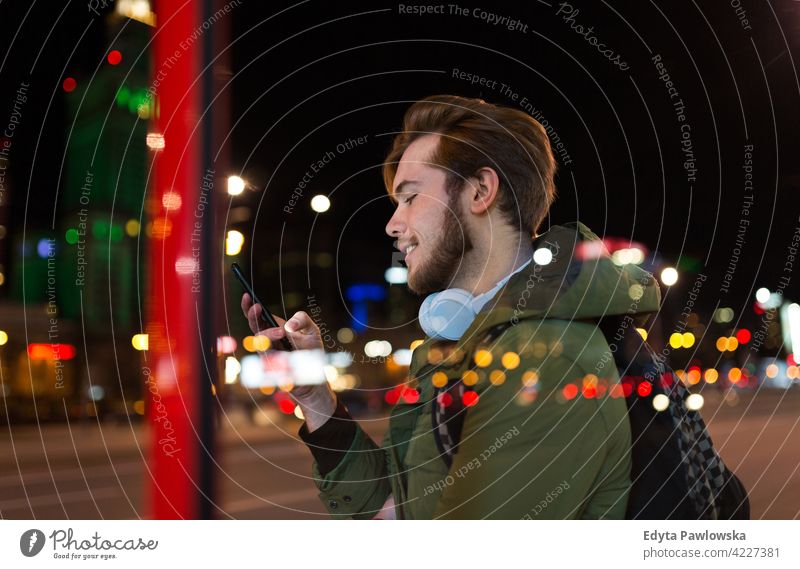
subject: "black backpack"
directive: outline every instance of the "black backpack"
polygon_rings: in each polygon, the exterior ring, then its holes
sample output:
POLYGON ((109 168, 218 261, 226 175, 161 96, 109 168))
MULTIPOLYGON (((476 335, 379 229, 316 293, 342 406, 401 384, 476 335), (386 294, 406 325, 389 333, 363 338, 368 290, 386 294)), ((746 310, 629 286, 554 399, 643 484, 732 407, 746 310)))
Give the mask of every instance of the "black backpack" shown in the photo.
MULTIPOLYGON (((630 318, 611 316, 590 322, 602 331, 613 355, 626 397, 632 437, 632 484, 626 514, 626 519, 750 519, 749 502, 745 488, 735 474, 726 467, 714 448, 700 414, 687 408, 686 402, 689 392, 673 372, 640 336, 630 318), (653 405, 653 398, 662 394, 668 398, 667 409, 658 412, 653 405)), ((466 409, 460 403, 463 392, 471 390, 459 380, 450 380, 446 386, 436 389, 437 401, 432 407, 433 434, 444 462, 449 466, 457 450, 466 409), (442 406, 439 394, 450 391, 452 404, 442 406)), ((511 326, 509 321, 490 328, 484 340, 491 342, 511 326)))
POLYGON ((603 318, 597 323, 611 349, 625 392, 632 437, 632 484, 626 517, 632 519, 750 519, 750 511, 747 493, 740 480, 724 463, 714 447, 700 413, 687 408, 688 390, 668 365, 637 332, 632 319, 616 316, 603 318), (654 408, 653 398, 664 394, 668 399, 668 407, 660 412, 654 408))

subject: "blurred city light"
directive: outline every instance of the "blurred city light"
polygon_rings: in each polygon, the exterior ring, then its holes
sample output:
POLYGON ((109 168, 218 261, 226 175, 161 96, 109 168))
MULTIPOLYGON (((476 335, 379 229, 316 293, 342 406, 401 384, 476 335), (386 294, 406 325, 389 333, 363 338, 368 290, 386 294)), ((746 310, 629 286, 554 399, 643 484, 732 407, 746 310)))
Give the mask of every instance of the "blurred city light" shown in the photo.
POLYGON ((241 177, 234 175, 228 177, 227 182, 227 193, 232 196, 237 196, 243 193, 246 187, 246 183, 241 177))
POLYGON ((313 197, 310 203, 311 207, 315 212, 322 213, 327 211, 330 209, 331 203, 328 197, 320 194, 313 197))
POLYGON ((56 344, 34 343, 28 345, 28 355, 31 360, 70 360, 74 358, 76 354, 76 347, 70 344, 56 344))
POLYGON ((139 234, 140 228, 140 224, 138 220, 135 219, 131 219, 126 222, 125 226, 125 230, 126 234, 130 237, 135 237, 139 234))
POLYGON ((384 275, 387 282, 391 284, 403 284, 407 282, 407 276, 408 270, 404 267, 391 267, 386 270, 384 275))
POLYGON ((716 309, 713 316, 713 320, 718 323, 727 323, 732 321, 734 316, 734 312, 731 308, 727 307, 716 309))
POLYGON ((234 256, 240 253, 244 243, 244 235, 240 232, 235 230, 231 230, 227 232, 226 243, 226 255, 230 256, 234 256))
POLYGON ((552 262, 553 255, 549 248, 543 247, 535 250, 533 256, 533 261, 537 264, 541 266, 545 266, 552 262))
POLYGON ((642 328, 636 328, 636 332, 641 336, 644 341, 646 341, 648 337, 648 334, 646 330, 642 328))
POLYGON ((657 394, 653 399, 652 404, 655 410, 660 412, 664 411, 668 408, 669 404, 669 399, 667 395, 663 394, 657 394))
POLYGON ((150 4, 148 0, 117 0, 116 7, 116 12, 121 15, 138 21, 150 26, 155 26, 156 20, 156 16, 151 10, 150 4))
POLYGON ((393 349, 391 345, 388 341, 375 340, 367 342, 364 347, 364 353, 369 357, 384 357, 389 355, 393 349))
POLYGON ((8 339, 8 335, 5 331, 1 330, 0 331, 0 346, 4 345, 7 343, 8 339))
POLYGON ((63 90, 68 93, 73 91, 77 87, 77 83, 75 79, 71 77, 68 77, 63 80, 62 86, 63 90))
POLYGON ((234 353, 237 347, 237 342, 233 337, 229 336, 220 336, 217 340, 217 352, 220 354, 230 354, 234 353))
POLYGON ((672 267, 668 267, 663 269, 660 276, 663 284, 667 286, 671 286, 677 283, 678 279, 678 273, 676 269, 672 267))
POLYGON ((409 366, 411 362, 412 357, 412 353, 410 349, 398 349, 394 352, 393 356, 395 363, 401 366, 409 366))
POLYGON ((232 384, 236 383, 238 377, 242 369, 242 366, 238 360, 232 356, 228 356, 225 361, 225 380, 226 384, 232 384))
POLYGON ((165 146, 165 140, 163 135, 159 133, 148 133, 146 136, 146 146, 152 150, 162 150, 165 146))
POLYGON ((345 327, 338 330, 337 335, 337 339, 341 342, 345 344, 352 342, 355 337, 355 335, 352 329, 345 327))
POLYGON ((703 396, 697 393, 693 393, 686 398, 686 405, 688 410, 693 411, 699 411, 703 407, 704 401, 703 396))
POLYGON ((118 50, 112 50, 108 55, 107 60, 111 65, 115 65, 119 64, 122 60, 122 53, 118 50))
POLYGON ((767 288, 763 287, 757 290, 755 296, 757 301, 761 304, 767 303, 770 297, 770 292, 767 288))
POLYGON ((141 351, 145 351, 149 349, 149 334, 137 334, 132 337, 132 344, 135 349, 141 351))

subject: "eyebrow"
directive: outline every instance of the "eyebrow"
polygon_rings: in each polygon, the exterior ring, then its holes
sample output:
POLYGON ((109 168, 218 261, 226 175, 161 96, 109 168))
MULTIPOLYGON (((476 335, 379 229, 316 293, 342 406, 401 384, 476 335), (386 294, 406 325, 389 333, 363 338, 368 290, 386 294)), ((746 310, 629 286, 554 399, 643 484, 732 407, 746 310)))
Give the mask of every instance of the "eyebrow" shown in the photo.
POLYGON ((398 202, 396 196, 404 192, 408 186, 415 185, 419 185, 421 182, 414 180, 405 180, 399 184, 394 191, 390 195, 390 199, 396 203, 398 202))

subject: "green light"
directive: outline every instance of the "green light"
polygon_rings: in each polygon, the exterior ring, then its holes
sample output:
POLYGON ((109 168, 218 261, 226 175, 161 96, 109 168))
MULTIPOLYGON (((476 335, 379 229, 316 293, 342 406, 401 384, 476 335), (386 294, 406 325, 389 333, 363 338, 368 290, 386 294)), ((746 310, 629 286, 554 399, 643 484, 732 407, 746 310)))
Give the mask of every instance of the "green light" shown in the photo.
POLYGON ((77 243, 79 239, 79 235, 77 229, 71 228, 66 231, 65 238, 67 243, 72 245, 77 243))
POLYGON ((130 90, 126 86, 122 86, 118 91, 116 99, 117 105, 122 107, 126 106, 129 100, 130 96, 130 90))
POLYGON ((109 232, 109 225, 104 221, 95 221, 92 227, 92 231, 93 235, 97 238, 103 238, 107 236, 109 232))
POLYGON ((121 241, 123 237, 123 228, 119 225, 113 224, 111 227, 111 240, 115 242, 121 241))

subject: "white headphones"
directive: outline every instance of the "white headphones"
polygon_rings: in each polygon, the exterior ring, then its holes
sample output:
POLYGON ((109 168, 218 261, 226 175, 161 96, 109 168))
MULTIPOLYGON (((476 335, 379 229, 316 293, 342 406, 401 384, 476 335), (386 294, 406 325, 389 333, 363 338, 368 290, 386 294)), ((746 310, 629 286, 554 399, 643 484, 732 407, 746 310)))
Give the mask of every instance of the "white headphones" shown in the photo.
POLYGON ((512 276, 525 268, 531 262, 530 258, 526 263, 501 280, 490 290, 475 296, 463 289, 453 288, 430 294, 425 299, 419 309, 419 322, 424 332, 430 337, 435 339, 458 340, 469 327, 485 304, 490 301, 512 276))

